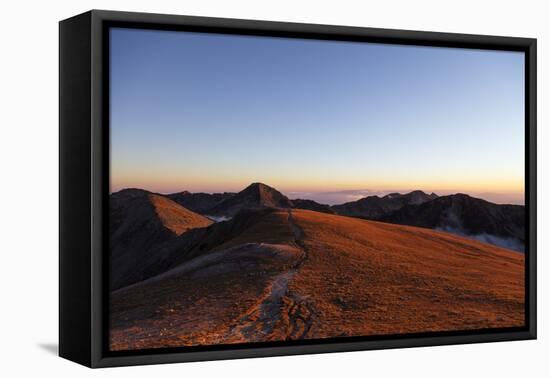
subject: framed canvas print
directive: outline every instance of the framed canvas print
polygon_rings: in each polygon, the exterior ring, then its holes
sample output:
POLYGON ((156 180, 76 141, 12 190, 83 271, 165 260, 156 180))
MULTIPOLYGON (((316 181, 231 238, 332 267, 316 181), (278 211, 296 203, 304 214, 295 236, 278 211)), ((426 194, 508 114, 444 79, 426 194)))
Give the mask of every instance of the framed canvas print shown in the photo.
POLYGON ((536 95, 536 39, 453 34, 102 11, 92 11, 60 22, 60 356, 91 367, 144 364, 526 339, 536 338, 536 95))

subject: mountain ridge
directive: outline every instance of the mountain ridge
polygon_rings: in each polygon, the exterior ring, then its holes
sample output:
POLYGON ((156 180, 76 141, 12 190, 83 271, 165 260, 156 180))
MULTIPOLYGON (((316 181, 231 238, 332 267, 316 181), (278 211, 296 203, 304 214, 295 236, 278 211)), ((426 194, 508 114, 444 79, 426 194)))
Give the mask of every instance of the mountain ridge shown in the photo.
POLYGON ((235 193, 226 192, 220 193, 192 193, 188 191, 183 191, 181 192, 167 194, 166 196, 182 206, 196 213, 203 214, 226 199, 233 197, 235 193))
POLYGON ((524 250, 525 236, 525 207, 520 205, 500 205, 462 193, 458 193, 453 195, 443 196, 428 202, 417 205, 407 205, 378 219, 384 222, 436 229, 461 235, 474 237, 487 242, 520 251, 524 250))
MULTIPOLYGON (((520 205, 506 205, 496 204, 461 193, 443 196, 434 193, 428 194, 418 189, 404 194, 395 192, 380 196, 367 196, 358 200, 331 206, 305 199, 290 199, 275 188, 260 182, 256 182, 249 185, 238 193, 191 193, 187 191, 165 195, 170 199, 188 209, 217 222, 230 219, 242 211, 257 210, 265 208, 301 209, 373 220, 378 220, 390 223, 411 225, 439 230, 473 238, 492 244, 506 247, 518 251, 524 251, 524 207, 520 205), (463 211, 458 208, 457 200, 468 208, 463 211), (429 204, 436 200, 433 206, 429 204)), ((125 189, 126 196, 138 196, 141 189, 125 189)))
POLYGON ((109 201, 110 213, 110 256, 111 260, 110 285, 111 289, 119 288, 140 280, 157 273, 152 267, 159 261, 155 253, 163 246, 191 229, 206 227, 210 225, 212 221, 203 216, 182 207, 165 196, 139 189, 127 189, 112 194, 109 201))
POLYGON ((368 219, 377 219, 408 204, 420 204, 429 201, 438 197, 435 193, 429 194, 419 190, 415 190, 405 194, 395 193, 391 193, 384 196, 367 196, 355 201, 348 202, 340 205, 334 205, 331 207, 337 214, 351 216, 360 217, 368 219))
POLYGON ((210 215, 221 215, 231 217, 235 216, 241 209, 259 209, 264 207, 285 208, 292 208, 292 202, 280 192, 272 187, 262 183, 257 182, 251 184, 230 198, 226 199, 208 211, 210 215))

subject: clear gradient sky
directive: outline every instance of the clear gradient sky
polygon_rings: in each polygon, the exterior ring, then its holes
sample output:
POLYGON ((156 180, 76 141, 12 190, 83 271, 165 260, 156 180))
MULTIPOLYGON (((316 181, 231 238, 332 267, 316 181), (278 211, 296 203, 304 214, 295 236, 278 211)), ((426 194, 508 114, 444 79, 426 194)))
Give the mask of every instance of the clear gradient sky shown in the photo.
POLYGON ((263 182, 293 196, 319 199, 319 193, 350 192, 368 189, 382 192, 419 189, 440 194, 464 192, 497 202, 524 203, 524 53, 240 36, 115 28, 111 33, 111 192, 131 186, 163 193, 185 190, 212 192, 240 190, 252 182, 263 182))

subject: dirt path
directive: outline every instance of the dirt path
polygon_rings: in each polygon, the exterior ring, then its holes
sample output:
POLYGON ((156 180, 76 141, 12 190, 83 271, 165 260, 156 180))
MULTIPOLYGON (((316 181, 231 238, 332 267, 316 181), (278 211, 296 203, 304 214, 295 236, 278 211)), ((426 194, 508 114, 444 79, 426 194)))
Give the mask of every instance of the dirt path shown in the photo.
POLYGON ((241 340, 250 342, 261 341, 265 341, 276 329, 281 321, 281 310, 284 306, 284 299, 287 294, 289 282, 297 271, 292 270, 278 275, 273 279, 257 302, 242 316, 238 319, 230 329, 228 334, 223 341, 237 341, 241 340))
POLYGON ((294 235, 294 244, 302 251, 302 255, 298 260, 289 270, 274 277, 256 303, 242 316, 235 321, 224 340, 226 342, 241 340, 250 342, 271 340, 271 338, 280 339, 303 339, 308 333, 312 324, 312 319, 315 313, 313 305, 303 296, 292 292, 289 287, 291 280, 308 259, 308 251, 303 242, 303 231, 296 223, 292 214, 292 210, 288 210, 288 222, 294 235))
POLYGON ((292 210, 288 209, 288 222, 292 231, 294 235, 294 244, 302 250, 304 255, 297 264, 296 269, 300 268, 303 264, 308 258, 308 251, 304 244, 302 240, 304 235, 303 231, 296 223, 294 219, 292 214, 292 210))
MULTIPOLYGON (((310 330, 315 312, 313 304, 306 298, 289 290, 286 295, 289 303, 286 308, 290 324, 289 331, 287 334, 287 339, 302 339, 306 337, 310 330)), ((302 258, 298 260, 298 261, 293 268, 294 271, 298 271, 306 263, 309 258, 309 251, 303 242, 304 232, 296 223, 293 217, 292 210, 288 209, 288 221, 294 235, 294 242, 303 252, 302 258)))

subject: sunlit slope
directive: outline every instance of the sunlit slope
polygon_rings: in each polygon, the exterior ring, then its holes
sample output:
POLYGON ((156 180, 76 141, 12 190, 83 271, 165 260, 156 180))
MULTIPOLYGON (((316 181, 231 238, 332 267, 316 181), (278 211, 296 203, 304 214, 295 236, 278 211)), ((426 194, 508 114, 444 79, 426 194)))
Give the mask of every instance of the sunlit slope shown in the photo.
POLYGON ((520 326, 524 325, 524 255, 446 233, 418 228, 374 222, 308 212, 296 212, 294 217, 304 233, 303 246, 308 252, 309 258, 291 284, 291 290, 309 297, 318 310, 317 320, 311 328, 310 337, 325 337, 337 334, 346 335, 377 334, 520 326))
MULTIPOLYGON (((240 226, 224 225, 223 241, 210 248, 207 241, 200 254, 161 275, 113 293, 112 298, 111 349, 124 349, 319 338, 522 326, 524 322, 524 255, 493 246, 437 231, 370 221, 304 210, 274 209, 255 213, 246 223, 236 219, 240 226)), ((212 237, 216 224, 206 233, 205 240, 212 237)))

